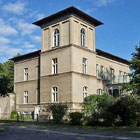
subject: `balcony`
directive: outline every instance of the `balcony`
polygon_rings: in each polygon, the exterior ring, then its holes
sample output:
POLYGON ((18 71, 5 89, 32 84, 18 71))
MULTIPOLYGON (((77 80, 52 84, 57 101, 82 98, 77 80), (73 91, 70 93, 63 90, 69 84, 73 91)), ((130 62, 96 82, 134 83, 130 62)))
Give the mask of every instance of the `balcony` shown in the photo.
POLYGON ((117 84, 128 83, 129 81, 129 76, 127 75, 119 75, 119 76, 112 73, 106 72, 103 73, 99 71, 97 72, 96 70, 96 75, 97 79, 101 80, 106 81, 107 84, 117 84))

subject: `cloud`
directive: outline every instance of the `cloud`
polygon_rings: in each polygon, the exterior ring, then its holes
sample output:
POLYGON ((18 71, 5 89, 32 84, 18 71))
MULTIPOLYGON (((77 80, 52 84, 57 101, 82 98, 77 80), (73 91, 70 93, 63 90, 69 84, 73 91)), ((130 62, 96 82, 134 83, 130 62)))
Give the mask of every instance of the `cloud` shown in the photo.
POLYGON ((28 43, 30 42, 24 42, 24 46, 23 44, 22 48, 26 48, 30 49, 35 48, 35 45, 33 44, 28 43))
POLYGON ((101 7, 102 6, 107 6, 105 5, 113 3, 117 0, 98 0, 96 3, 97 6, 101 7))
POLYGON ((4 37, 0 37, 0 45, 10 44, 8 43, 12 42, 8 39, 4 37))
POLYGON ((45 17, 45 15, 40 13, 36 11, 32 11, 31 9, 30 13, 27 18, 29 18, 33 17, 37 19, 38 20, 39 20, 45 17))
POLYGON ((11 35, 17 35, 18 34, 17 30, 10 25, 8 25, 8 24, 4 22, 2 18, 0 18, 0 35, 6 36, 11 35))
POLYGON ((37 43, 40 42, 41 42, 41 36, 39 36, 33 35, 35 36, 30 36, 30 37, 33 41, 37 43))
POLYGON ((98 8, 93 8, 85 10, 86 13, 89 14, 90 14, 98 8))
POLYGON ((16 48, 8 46, 4 45, 6 46, 1 46, 0 49, 0 56, 7 55, 9 56, 7 57, 12 57, 16 55, 18 53, 20 53, 24 50, 20 48, 16 48))
POLYGON ((6 4, 2 7, 3 12, 4 11, 18 15, 22 15, 28 10, 24 7, 28 4, 22 1, 23 2, 19 1, 18 1, 14 3, 10 3, 10 2, 6 4))
POLYGON ((29 35, 33 33, 37 28, 38 27, 34 25, 25 21, 24 19, 20 19, 13 17, 11 18, 9 18, 9 20, 11 23, 12 21, 15 26, 19 31, 22 36, 27 35, 29 35))
POLYGON ((36 16, 37 20, 39 20, 45 17, 45 15, 43 14, 39 14, 39 12, 36 16))
POLYGON ((35 25, 28 23, 23 20, 19 20, 17 23, 17 26, 21 33, 21 35, 29 35, 33 33, 37 28, 35 25))

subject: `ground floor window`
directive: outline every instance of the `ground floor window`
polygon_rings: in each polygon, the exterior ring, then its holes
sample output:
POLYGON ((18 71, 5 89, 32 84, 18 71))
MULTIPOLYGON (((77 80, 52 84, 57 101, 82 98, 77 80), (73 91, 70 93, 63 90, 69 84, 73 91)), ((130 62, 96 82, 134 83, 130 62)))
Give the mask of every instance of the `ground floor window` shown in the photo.
POLYGON ((24 104, 27 104, 28 102, 28 91, 24 91, 24 104))
POLYGON ((97 94, 101 95, 102 93, 102 89, 97 89, 97 94))
POLYGON ((57 102, 58 100, 58 91, 57 87, 53 87, 52 90, 52 102, 57 102))
POLYGON ((87 87, 85 85, 83 88, 83 97, 86 98, 87 96, 87 87))

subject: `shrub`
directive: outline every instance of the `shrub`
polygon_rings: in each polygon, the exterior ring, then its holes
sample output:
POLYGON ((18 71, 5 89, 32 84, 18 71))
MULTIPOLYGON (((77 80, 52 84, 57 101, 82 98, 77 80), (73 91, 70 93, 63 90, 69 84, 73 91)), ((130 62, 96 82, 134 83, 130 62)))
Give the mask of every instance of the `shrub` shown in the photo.
POLYGON ((77 112, 73 112, 69 114, 70 120, 70 124, 75 125, 80 125, 81 124, 82 114, 83 113, 77 112))
POLYGON ((114 97, 111 96, 105 93, 101 95, 92 95, 90 96, 85 99, 84 110, 85 117, 84 119, 88 125, 104 125, 109 126, 107 125, 112 125, 114 121, 114 113, 113 115, 109 108, 112 106, 115 100, 114 97))
POLYGON ((117 115, 115 116, 120 118, 121 125, 129 126, 132 125, 136 125, 138 121, 140 113, 140 102, 137 97, 138 96, 127 95, 125 95, 117 99, 113 106, 110 109, 110 111, 112 111, 114 115, 117 115))
POLYGON ((12 111, 11 114, 10 118, 13 119, 17 119, 17 112, 16 111, 12 111))
POLYGON ((66 113, 67 109, 67 105, 65 104, 51 104, 53 105, 49 105, 51 106, 49 107, 52 113, 54 123, 55 122, 56 123, 60 123, 61 122, 63 118, 66 113))

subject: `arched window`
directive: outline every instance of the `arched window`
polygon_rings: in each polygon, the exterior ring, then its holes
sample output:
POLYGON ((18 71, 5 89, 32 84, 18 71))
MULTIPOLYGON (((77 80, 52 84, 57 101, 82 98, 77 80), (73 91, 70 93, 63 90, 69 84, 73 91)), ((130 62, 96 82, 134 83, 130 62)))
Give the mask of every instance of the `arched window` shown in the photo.
POLYGON ((57 102, 58 100, 58 91, 57 87, 53 87, 52 90, 52 102, 57 102))
POLYGON ((85 85, 83 88, 83 97, 86 98, 87 96, 87 89, 88 89, 85 85))
POLYGON ((60 34, 60 33, 58 29, 55 29, 54 34, 54 46, 59 46, 59 42, 61 41, 59 41, 60 37, 59 38, 60 34))
POLYGON ((81 46, 85 46, 85 29, 82 28, 81 31, 81 46))

